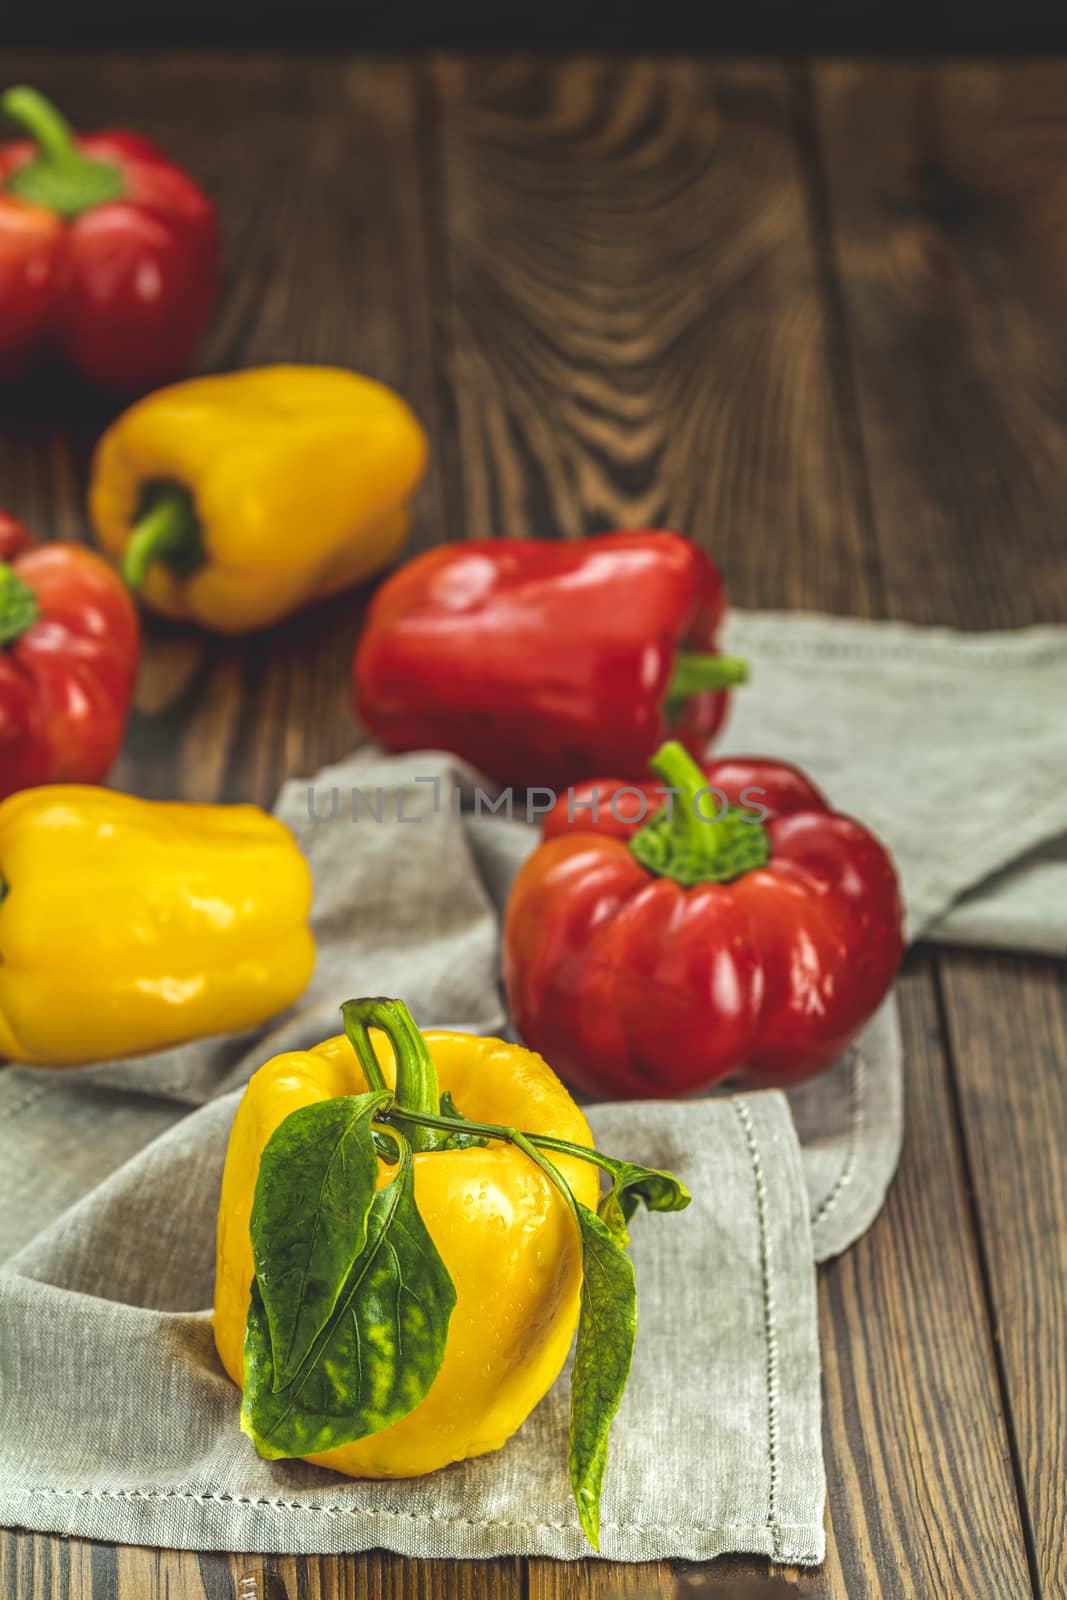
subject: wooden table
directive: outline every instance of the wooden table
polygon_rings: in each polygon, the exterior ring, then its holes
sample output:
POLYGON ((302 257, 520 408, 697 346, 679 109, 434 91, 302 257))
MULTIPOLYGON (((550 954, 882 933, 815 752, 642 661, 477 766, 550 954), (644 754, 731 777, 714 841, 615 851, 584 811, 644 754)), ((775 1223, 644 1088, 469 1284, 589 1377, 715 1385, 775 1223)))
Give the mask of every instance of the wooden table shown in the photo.
MULTIPOLYGON (((395 384, 414 404, 434 435, 434 465, 419 501, 416 546, 467 536, 574 535, 624 524, 686 529, 721 560, 738 603, 987 628, 1067 618, 1067 66, 660 61, 201 57, 8 58, 3 78, 39 83, 79 122, 140 125, 190 165, 222 203, 227 229, 227 291, 202 363, 208 370, 290 359, 350 364, 395 384)), ((902 975, 909 1122, 902 1166, 882 1216, 861 1243, 820 1273, 830 1553, 821 1572, 770 1574, 762 1563, 631 1567, 513 1560, 457 1566, 382 1556, 272 1560, 107 1547, 16 1532, 1 1536, 0 1592, 25 1600, 356 1600, 540 1600, 794 1593, 809 1597, 1007 1600, 1067 1594, 1067 1028, 1061 963, 919 947, 902 975)), ((358 737, 349 708, 349 662, 365 596, 346 596, 241 645, 150 627, 146 666, 118 784, 155 797, 271 801, 282 779, 343 755, 358 737)), ((35 387, 9 400, 0 435, 0 500, 45 533, 80 538, 88 452, 106 414, 98 402, 35 387)))

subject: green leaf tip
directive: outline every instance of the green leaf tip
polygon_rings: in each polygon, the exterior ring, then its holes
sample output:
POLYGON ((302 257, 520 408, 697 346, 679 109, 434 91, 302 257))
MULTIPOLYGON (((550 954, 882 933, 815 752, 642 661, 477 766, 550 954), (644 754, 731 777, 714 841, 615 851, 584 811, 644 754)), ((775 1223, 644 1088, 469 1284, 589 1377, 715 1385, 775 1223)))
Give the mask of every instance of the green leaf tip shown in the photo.
POLYGON ((582 1528, 594 1549, 600 1550, 600 1504, 607 1457, 609 1431, 629 1377, 637 1329, 636 1286, 632 1262, 605 1222, 579 1203, 577 1209, 582 1246, 583 1270, 580 1313, 572 1377, 568 1460, 571 1482, 582 1528))

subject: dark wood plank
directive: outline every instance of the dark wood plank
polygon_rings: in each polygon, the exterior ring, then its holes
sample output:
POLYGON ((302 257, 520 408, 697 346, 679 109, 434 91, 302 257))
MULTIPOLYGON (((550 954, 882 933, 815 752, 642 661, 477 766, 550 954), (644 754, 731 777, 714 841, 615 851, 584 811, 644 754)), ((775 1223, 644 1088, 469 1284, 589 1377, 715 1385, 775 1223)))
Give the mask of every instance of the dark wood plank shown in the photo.
POLYGON ((919 1595, 930 1600, 975 1600, 1031 1593, 1007 1437, 1002 1422, 992 1344, 959 1149, 953 1137, 953 1115, 928 958, 914 957, 899 987, 905 1045, 907 1129, 901 1167, 882 1214, 869 1234, 820 1274, 826 1407, 826 1461, 836 1550, 865 1552, 864 1562, 811 1583, 810 1592, 856 1599, 919 1595))
POLYGON ((625 1597, 633 1597, 637 1600, 677 1600, 678 1588, 674 1574, 667 1563, 642 1563, 625 1566, 593 1561, 561 1563, 547 1560, 529 1560, 527 1600, 621 1600, 625 1597))
MULTIPOLYGON (((1067 294, 1064 289, 1063 170, 1067 147, 1067 64, 825 66, 816 75, 833 233, 890 612, 916 620, 984 626, 1067 620, 1067 560, 1061 516, 1067 485, 1067 294)), ((1035 1581, 1044 1594, 1062 1593, 1067 1579, 1062 1411, 1067 1353, 1067 1202, 1062 1159, 1067 1059, 1060 970, 1049 963, 954 953, 937 958, 952 1046, 952 1080, 978 1228, 1006 1412, 1035 1581)))
POLYGON ((1062 179, 1067 161, 1067 65, 1006 65, 990 64, 826 64, 816 76, 837 267, 840 275, 889 614, 968 627, 1008 626, 1067 618, 1067 566, 1062 522, 1067 483, 1067 218, 1062 179))
POLYGON ((498 1561, 451 1562, 430 1560, 409 1560, 381 1551, 361 1557, 230 1558, 234 1600, 523 1600, 522 1562, 517 1558, 498 1561))
POLYGON ((1067 1593, 1067 1334, 1067 1019, 1063 964, 961 952, 942 962, 942 981, 976 1213, 980 1223, 996 1321, 997 1346, 1007 1383, 1014 1437, 1032 1525, 1035 1564, 1043 1595, 1051 1597, 1067 1593))
POLYGON ((768 1564, 729 1556, 710 1563, 642 1563, 622 1565, 593 1560, 563 1563, 537 1559, 528 1561, 527 1600, 662 1600, 701 1600, 706 1595, 722 1600, 786 1600, 794 1593, 795 1573, 788 1578, 770 1577, 768 1564))
MULTIPOLYGON (((412 70, 404 64, 319 57, 99 57, 8 57, 8 77, 38 83, 82 126, 127 123, 154 137, 200 178, 220 206, 226 233, 226 290, 200 364, 206 371, 289 359, 353 366, 397 387, 432 427, 430 282, 419 186, 412 70)), ((224 641, 149 619, 138 707, 113 782, 151 797, 272 801, 282 780, 345 754, 361 737, 350 705, 350 662, 368 590, 339 597, 252 641, 224 641)), ((78 538, 85 534, 83 493, 92 443, 114 407, 62 384, 58 392, 37 381, 7 398, 0 435, 0 500, 43 533, 78 538)), ((442 520, 432 470, 416 506, 419 531, 439 538, 442 520)))
POLYGON ((445 457, 450 525, 476 536, 572 536, 613 526, 671 525, 699 540, 722 562, 739 603, 870 613, 878 596, 860 510, 862 494, 826 346, 826 317, 808 234, 808 202, 794 147, 792 106, 785 75, 773 65, 571 60, 551 66, 516 58, 502 63, 448 61, 436 75, 445 140, 442 166, 451 304, 446 315, 450 360, 443 409, 454 419, 458 453, 445 457))
POLYGON ((140 1600, 144 1597, 164 1597, 168 1600, 274 1600, 261 1588, 260 1594, 233 1589, 227 1557, 109 1545, 78 1539, 64 1539, 24 1532, 0 1532, 0 1592, 14 1600, 140 1600))
POLYGON ((147 1549, 56 1538, 24 1532, 4 1531, 0 1533, 0 1593, 12 1600, 524 1600, 522 1561, 515 1559, 455 1563, 431 1560, 409 1560, 381 1551, 338 1557, 264 1557, 147 1549))

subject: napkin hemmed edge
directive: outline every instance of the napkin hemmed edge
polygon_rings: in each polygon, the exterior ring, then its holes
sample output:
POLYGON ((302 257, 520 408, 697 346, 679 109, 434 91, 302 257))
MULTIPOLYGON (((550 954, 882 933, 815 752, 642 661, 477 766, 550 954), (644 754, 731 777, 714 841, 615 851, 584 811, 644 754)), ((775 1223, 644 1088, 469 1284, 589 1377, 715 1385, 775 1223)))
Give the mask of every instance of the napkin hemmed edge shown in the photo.
MULTIPOLYGON (((381 1548, 411 1558, 433 1558, 436 1519, 278 1501, 244 1503, 235 1497, 170 1489, 80 1489, 33 1486, 0 1498, 0 1526, 120 1544, 173 1549, 277 1556, 355 1554, 381 1548), (314 1517, 314 1545, 287 1538, 273 1523, 278 1509, 304 1524, 314 1517), (161 1529, 150 1506, 159 1499, 175 1502, 172 1525, 161 1529), (116 1534, 112 1502, 122 1502, 123 1533, 116 1534), (137 1538, 140 1509, 145 1520, 143 1540, 137 1538), (269 1507, 270 1519, 259 1514, 269 1507)), ((623 1563, 676 1559, 706 1561, 728 1554, 763 1556, 785 1565, 818 1566, 825 1560, 825 1530, 822 1524, 731 1524, 678 1528, 653 1526, 605 1529, 601 1559, 623 1563)), ((448 1559, 488 1559, 518 1555, 570 1561, 597 1557, 577 1526, 469 1521, 470 1547, 461 1553, 450 1547, 448 1559)))

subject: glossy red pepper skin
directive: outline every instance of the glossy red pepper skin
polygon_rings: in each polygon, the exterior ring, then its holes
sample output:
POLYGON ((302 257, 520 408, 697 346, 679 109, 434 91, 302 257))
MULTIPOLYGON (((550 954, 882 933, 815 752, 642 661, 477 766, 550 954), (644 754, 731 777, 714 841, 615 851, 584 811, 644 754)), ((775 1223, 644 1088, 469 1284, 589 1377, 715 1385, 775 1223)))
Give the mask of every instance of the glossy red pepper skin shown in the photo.
POLYGON ((119 392, 139 392, 176 377, 187 369, 214 305, 219 282, 220 238, 215 210, 201 189, 147 140, 129 132, 99 132, 74 140, 79 153, 117 168, 124 187, 122 197, 92 206, 70 220, 4 190, 11 175, 35 157, 36 147, 28 140, 0 145, 0 378, 16 377, 43 354, 59 355, 91 382, 119 392))
POLYGON ((632 854, 611 817, 606 829, 568 825, 565 812, 548 825, 553 835, 529 857, 514 883, 504 922, 504 975, 512 1017, 524 1043, 542 1053, 565 1079, 586 1093, 613 1098, 657 1098, 688 1094, 740 1075, 757 1087, 798 1083, 832 1064, 878 1007, 894 979, 903 951, 903 912, 893 863, 882 845, 856 821, 833 812, 797 770, 752 757, 705 765, 710 784, 728 790, 754 780, 765 787, 770 860, 730 882, 684 888, 671 878, 653 876, 632 854))
MULTIPOLYGON (((726 600, 721 576, 708 556, 676 533, 648 531, 609 534, 585 540, 469 541, 438 547, 410 561, 382 585, 372 601, 354 662, 354 696, 358 715, 370 732, 391 750, 434 748, 454 752, 500 783, 561 788, 604 771, 645 776, 648 759, 668 734, 664 702, 679 648, 712 655, 726 600)), ((702 753, 726 716, 729 693, 719 690, 690 696, 669 732, 693 751, 702 753)))
POLYGON ((102 781, 115 759, 122 740, 138 664, 139 626, 136 611, 120 578, 103 560, 83 546, 55 543, 36 546, 25 528, 5 513, 0 513, 0 560, 35 594, 39 615, 18 638, 0 648, 0 799, 25 787, 54 782, 96 783, 102 781))

